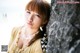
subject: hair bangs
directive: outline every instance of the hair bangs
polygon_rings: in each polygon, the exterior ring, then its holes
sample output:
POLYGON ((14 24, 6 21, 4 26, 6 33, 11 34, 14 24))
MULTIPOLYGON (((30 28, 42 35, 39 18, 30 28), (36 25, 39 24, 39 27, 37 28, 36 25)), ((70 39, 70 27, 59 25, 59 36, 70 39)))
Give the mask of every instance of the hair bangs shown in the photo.
POLYGON ((28 10, 36 12, 42 17, 40 18, 44 17, 45 12, 46 12, 44 7, 42 6, 45 6, 41 3, 39 3, 32 1, 27 5, 25 10, 28 10))

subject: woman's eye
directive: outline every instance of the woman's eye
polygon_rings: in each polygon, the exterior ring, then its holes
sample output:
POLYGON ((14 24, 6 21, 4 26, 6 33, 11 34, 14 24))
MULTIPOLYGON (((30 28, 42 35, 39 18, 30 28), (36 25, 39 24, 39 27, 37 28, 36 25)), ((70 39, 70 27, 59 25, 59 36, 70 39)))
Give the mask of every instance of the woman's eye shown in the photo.
POLYGON ((40 15, 36 15, 39 17, 40 19, 40 15))
POLYGON ((30 14, 31 13, 28 9, 26 12, 26 13, 30 14))
POLYGON ((38 14, 35 15, 40 18, 40 15, 38 14))
POLYGON ((30 11, 27 11, 28 14, 30 14, 30 11))

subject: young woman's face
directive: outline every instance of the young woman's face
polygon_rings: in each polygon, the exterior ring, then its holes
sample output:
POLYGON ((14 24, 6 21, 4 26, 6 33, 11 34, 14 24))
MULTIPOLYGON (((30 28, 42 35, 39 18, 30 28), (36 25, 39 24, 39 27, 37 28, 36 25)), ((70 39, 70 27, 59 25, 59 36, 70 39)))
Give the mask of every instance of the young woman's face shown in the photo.
POLYGON ((39 29, 39 28, 42 24, 43 21, 40 15, 36 12, 28 10, 26 10, 26 18, 25 16, 26 20, 26 23, 24 23, 28 26, 27 27, 35 29, 39 29))

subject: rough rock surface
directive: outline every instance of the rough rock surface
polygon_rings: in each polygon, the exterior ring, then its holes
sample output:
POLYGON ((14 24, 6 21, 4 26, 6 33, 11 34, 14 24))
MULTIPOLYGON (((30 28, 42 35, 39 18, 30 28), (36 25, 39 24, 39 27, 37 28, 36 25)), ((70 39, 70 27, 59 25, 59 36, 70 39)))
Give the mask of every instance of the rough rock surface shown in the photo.
MULTIPOLYGON (((73 3, 75 2, 71 3, 65 3, 67 4, 63 3, 57 3, 60 1, 69 1, 70 2, 74 1, 77 2, 74 0, 51 0, 51 13, 50 20, 47 26, 48 41, 47 49, 46 52, 49 53, 80 53, 80 3, 73 3)), ((80 1, 76 1, 79 2, 80 2, 80 1)))

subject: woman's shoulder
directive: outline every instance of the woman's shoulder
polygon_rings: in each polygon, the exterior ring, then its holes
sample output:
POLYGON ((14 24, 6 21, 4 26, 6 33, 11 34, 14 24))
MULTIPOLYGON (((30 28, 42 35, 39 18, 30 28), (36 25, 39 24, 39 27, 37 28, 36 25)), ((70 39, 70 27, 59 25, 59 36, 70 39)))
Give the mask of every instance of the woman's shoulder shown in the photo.
POLYGON ((33 43, 31 49, 32 47, 32 53, 38 53, 36 52, 40 53, 44 53, 42 52, 41 43, 41 39, 38 39, 33 43))
POLYGON ((36 40, 30 45, 35 48, 36 47, 42 46, 41 45, 41 39, 40 38, 36 40))
POLYGON ((17 31, 21 28, 20 26, 18 27, 14 27, 12 28, 12 32, 17 31))
POLYGON ((18 34, 21 28, 20 26, 18 27, 13 27, 11 34, 12 37, 14 38, 17 34, 17 32, 18 34))

